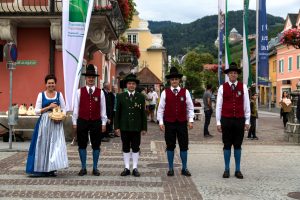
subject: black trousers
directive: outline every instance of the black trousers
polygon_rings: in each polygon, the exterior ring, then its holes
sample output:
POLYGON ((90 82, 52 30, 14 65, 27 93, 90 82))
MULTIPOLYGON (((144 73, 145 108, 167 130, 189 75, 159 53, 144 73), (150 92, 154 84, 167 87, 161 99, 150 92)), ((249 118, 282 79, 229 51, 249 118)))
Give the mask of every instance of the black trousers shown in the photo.
POLYGON ((251 125, 249 130, 248 133, 248 138, 253 137, 253 138, 256 137, 256 117, 252 117, 251 115, 250 120, 250 125, 251 125))
POLYGON ((187 151, 188 149, 188 145, 189 141, 188 136, 187 122, 164 122, 165 128, 165 138, 166 146, 167 151, 174 151, 174 150, 176 147, 176 139, 178 139, 178 140, 180 151, 187 151))
POLYGON ((136 153, 140 151, 141 135, 141 132, 129 131, 121 131, 122 149, 124 153, 129 153, 131 148, 132 150, 133 151, 131 152, 136 153))
POLYGON ((102 124, 100 119, 98 120, 86 120, 78 118, 77 121, 77 135, 78 145, 80 149, 86 149, 88 141, 88 134, 90 134, 90 137, 93 151, 94 150, 99 150, 100 148, 101 142, 101 138, 102 124))
POLYGON ((221 117, 222 135, 222 139, 224 146, 224 148, 222 149, 230 150, 232 145, 234 146, 234 149, 241 149, 241 147, 243 140, 244 136, 245 118, 229 118, 221 117))
POLYGON ((288 121, 288 116, 289 112, 284 112, 282 113, 283 117, 283 122, 285 128, 288 121))
POLYGON ((209 133, 208 129, 211 119, 211 118, 213 111, 211 108, 210 110, 206 110, 204 111, 205 115, 204 131, 204 135, 208 135, 209 133))

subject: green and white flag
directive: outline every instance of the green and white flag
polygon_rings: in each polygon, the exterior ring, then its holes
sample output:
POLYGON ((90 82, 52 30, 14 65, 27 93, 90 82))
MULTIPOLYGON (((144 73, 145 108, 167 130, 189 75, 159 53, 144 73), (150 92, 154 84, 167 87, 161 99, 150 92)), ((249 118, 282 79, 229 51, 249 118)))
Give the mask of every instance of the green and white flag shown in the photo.
POLYGON ((62 27, 63 35, 62 43, 63 55, 63 63, 64 81, 66 105, 66 110, 70 112, 73 108, 73 104, 76 92, 77 91, 81 74, 82 65, 86 40, 90 21, 94 0, 63 0, 63 29, 62 27))
POLYGON ((250 87, 252 83, 252 78, 250 62, 250 54, 248 42, 248 14, 249 4, 249 0, 244 0, 244 4, 243 21, 243 83, 250 87))
MULTIPOLYGON (((228 2, 229 1, 225 0, 226 1, 225 12, 225 69, 228 69, 229 67, 230 62, 231 64, 231 57, 229 45, 229 34, 230 34, 228 26, 228 11, 227 6, 228 2)), ((228 76, 225 76, 225 82, 229 81, 228 80, 228 76)))

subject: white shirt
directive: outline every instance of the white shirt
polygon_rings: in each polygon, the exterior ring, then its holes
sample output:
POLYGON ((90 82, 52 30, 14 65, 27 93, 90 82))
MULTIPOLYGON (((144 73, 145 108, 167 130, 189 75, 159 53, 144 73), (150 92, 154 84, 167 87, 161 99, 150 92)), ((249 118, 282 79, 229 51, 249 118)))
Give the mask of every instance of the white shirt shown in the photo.
POLYGON ((129 90, 127 91, 129 95, 129 97, 131 93, 134 97, 135 91, 131 92, 129 90))
MULTIPOLYGON (((246 85, 244 84, 243 83, 244 99, 244 106, 245 120, 245 124, 249 124, 250 120, 250 116, 251 112, 250 109, 250 103, 248 89, 246 85)), ((216 107, 216 119, 217 125, 221 125, 220 119, 221 121, 221 115, 223 103, 223 85, 221 85, 218 90, 217 100, 216 107)), ((236 87, 238 82, 237 80, 235 83, 228 82, 231 88, 232 83, 233 85, 234 83, 236 87)))
MULTIPOLYGON (((77 92, 76 96, 74 100, 74 106, 72 118, 73 125, 77 125, 78 114, 79 110, 80 100, 81 89, 78 89, 77 92)), ((106 104, 104 92, 101 90, 100 89, 101 95, 101 102, 100 111, 101 115, 102 125, 106 125, 107 121, 106 108, 106 104)), ((93 94, 95 90, 95 86, 92 86, 91 89, 93 90, 93 94)), ((86 86, 87 91, 89 91, 90 86, 86 86)))
MULTIPOLYGON (((41 114, 42 104, 42 93, 44 93, 46 99, 51 100, 53 100, 57 98, 57 96, 58 92, 54 92, 56 93, 54 97, 52 98, 47 97, 45 90, 44 92, 40 92, 38 95, 35 107, 35 112, 37 115, 41 114)), ((60 107, 63 113, 66 114, 65 106, 65 102, 62 94, 61 92, 59 96, 60 107)))
MULTIPOLYGON (((158 107, 157 114, 157 120, 158 120, 160 125, 163 125, 163 119, 165 107, 165 102, 166 98, 165 89, 161 94, 160 102, 158 107)), ((194 120, 194 108, 190 93, 188 92, 190 91, 186 90, 186 95, 187 113, 187 118, 189 122, 193 122, 194 120)), ((178 94, 181 88, 179 87, 176 88, 177 89, 178 93, 176 94, 178 94)), ((174 88, 173 87, 169 88, 173 91, 174 88)))
POLYGON ((149 92, 148 95, 147 95, 150 102, 149 104, 152 105, 156 105, 158 97, 158 95, 154 90, 153 92, 149 92))

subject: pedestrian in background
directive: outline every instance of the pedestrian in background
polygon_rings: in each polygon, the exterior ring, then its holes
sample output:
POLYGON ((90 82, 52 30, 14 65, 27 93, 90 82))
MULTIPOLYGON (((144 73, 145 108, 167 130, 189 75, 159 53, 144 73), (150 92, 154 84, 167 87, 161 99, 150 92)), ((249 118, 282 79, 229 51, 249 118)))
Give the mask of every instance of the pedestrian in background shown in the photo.
POLYGON ((145 135, 147 130, 147 119, 145 109, 145 100, 144 95, 136 91, 137 84, 139 84, 139 81, 134 74, 130 74, 125 77, 124 82, 127 88, 127 91, 117 95, 117 102, 115 120, 115 133, 121 136, 122 144, 123 157, 125 166, 125 169, 121 172, 121 176, 126 176, 130 175, 130 159, 132 156, 133 168, 132 175, 136 177, 140 176, 138 169, 138 163, 140 148, 141 139, 141 135, 145 135), (132 153, 130 152, 132 149, 132 153))
POLYGON ((204 111, 205 115, 204 132, 204 137, 211 137, 213 136, 209 133, 208 129, 210 122, 213 111, 212 106, 212 86, 211 84, 207 84, 206 90, 203 96, 204 111))
POLYGON ((108 82, 104 82, 103 85, 103 89, 102 89, 105 96, 106 106, 107 123, 106 126, 106 132, 102 134, 102 142, 109 142, 110 139, 108 138, 113 138, 114 136, 113 132, 112 134, 113 128, 113 124, 112 126, 113 120, 113 113, 115 97, 114 95, 110 90, 110 85, 108 82))
POLYGON ((232 62, 229 67, 223 72, 228 75, 229 81, 220 86, 218 90, 216 110, 216 114, 217 130, 222 133, 222 140, 224 145, 223 150, 225 166, 225 169, 223 174, 223 178, 230 178, 230 164, 231 150, 232 146, 234 147, 235 169, 235 176, 240 179, 243 179, 243 175, 240 170, 241 152, 241 146, 243 141, 244 131, 249 131, 250 113, 250 107, 248 90, 246 85, 236 80, 241 72, 241 69, 238 68, 236 63, 232 62))
POLYGON ((182 163, 182 167, 181 174, 185 176, 192 176, 187 167, 188 147, 189 142, 188 133, 188 128, 191 129, 193 128, 194 108, 191 96, 188 90, 179 86, 180 81, 183 75, 179 73, 176 67, 171 67, 169 74, 165 76, 170 82, 171 87, 164 90, 161 94, 160 102, 158 107, 157 118, 159 122, 160 130, 165 132, 165 137, 167 156, 169 167, 167 174, 167 176, 174 176, 173 161, 174 163, 174 151, 176 147, 176 139, 178 140, 180 151, 180 156, 182 163))
POLYGON ((46 75, 45 80, 46 90, 39 93, 37 99, 35 107, 35 114, 41 114, 37 122, 33 133, 29 150, 28 155, 26 166, 26 173, 31 175, 42 176, 56 176, 56 170, 62 169, 68 167, 68 163, 67 150, 65 140, 64 130, 62 121, 55 121, 49 117, 49 113, 51 113, 54 108, 60 107, 62 112, 65 114, 65 102, 62 94, 55 89, 57 78, 53 75, 46 75))
POLYGON ((256 135, 256 121, 258 117, 257 106, 256 102, 257 96, 258 96, 256 92, 256 88, 251 88, 249 92, 250 96, 251 96, 250 103, 251 116, 250 117, 250 128, 248 132, 248 139, 258 140, 258 137, 256 135))
POLYGON ((292 103, 289 97, 289 95, 287 91, 283 91, 282 96, 282 100, 280 101, 281 109, 281 113, 280 113, 283 119, 284 128, 286 128, 286 125, 288 121, 288 115, 292 108, 292 103))
POLYGON ((151 122, 155 122, 154 119, 154 114, 158 98, 158 94, 155 92, 153 87, 151 87, 149 93, 148 92, 149 108, 150 120, 151 122))
POLYGON ((93 151, 92 155, 93 159, 93 169, 92 173, 95 177, 100 175, 98 168, 98 161, 100 156, 101 134, 106 132, 106 127, 107 120, 106 111, 106 105, 104 92, 99 88, 95 86, 95 81, 97 76, 100 76, 96 72, 94 64, 89 64, 86 69, 86 73, 81 74, 85 77, 86 82, 86 86, 83 87, 77 90, 75 99, 72 118, 73 126, 77 133, 78 149, 81 162, 81 169, 78 174, 79 176, 83 176, 87 174, 86 164, 87 156, 87 150, 86 150, 90 135, 91 144, 93 151))

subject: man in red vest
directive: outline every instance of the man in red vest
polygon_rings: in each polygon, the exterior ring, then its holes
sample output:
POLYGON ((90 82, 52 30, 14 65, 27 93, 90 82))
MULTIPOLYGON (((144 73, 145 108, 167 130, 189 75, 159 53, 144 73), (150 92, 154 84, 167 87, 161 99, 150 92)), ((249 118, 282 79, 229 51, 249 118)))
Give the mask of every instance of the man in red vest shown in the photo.
POLYGON ((190 93, 186 89, 179 86, 180 81, 183 75, 178 72, 177 68, 171 66, 170 73, 165 77, 170 81, 171 87, 166 89, 162 92, 158 109, 157 114, 157 119, 159 122, 160 130, 165 132, 165 139, 167 147, 167 155, 169 166, 168 176, 174 176, 173 164, 174 156, 174 150, 176 147, 176 137, 178 140, 180 151, 180 155, 182 162, 182 169, 181 174, 185 176, 191 176, 191 174, 187 168, 188 140, 188 131, 187 126, 189 129, 193 129, 194 108, 190 93))
POLYGON ((73 123, 73 127, 77 132, 78 149, 82 167, 78 175, 83 176, 87 174, 86 165, 87 153, 86 148, 89 140, 87 135, 91 135, 90 136, 93 152, 93 169, 92 174, 96 176, 100 175, 98 168, 98 162, 100 154, 101 132, 104 133, 106 130, 106 122, 107 122, 105 97, 102 90, 95 86, 95 80, 98 75, 95 70, 95 66, 93 64, 89 64, 86 69, 86 73, 81 74, 85 77, 86 82, 86 86, 78 89, 74 102, 74 106, 72 119, 73 123))
POLYGON ((246 85, 236 80, 241 72, 236 63, 232 62, 229 67, 229 68, 224 71, 229 77, 229 81, 225 83, 219 87, 217 99, 216 112, 217 130, 222 133, 222 138, 224 145, 223 149, 225 166, 225 170, 223 174, 223 178, 230 178, 230 172, 229 165, 230 167, 231 148, 233 145, 234 149, 234 155, 236 168, 235 169, 235 176, 240 179, 243 179, 243 175, 240 170, 241 151, 241 147, 243 140, 245 130, 248 131, 249 129, 250 115, 250 107, 248 90, 246 85))

